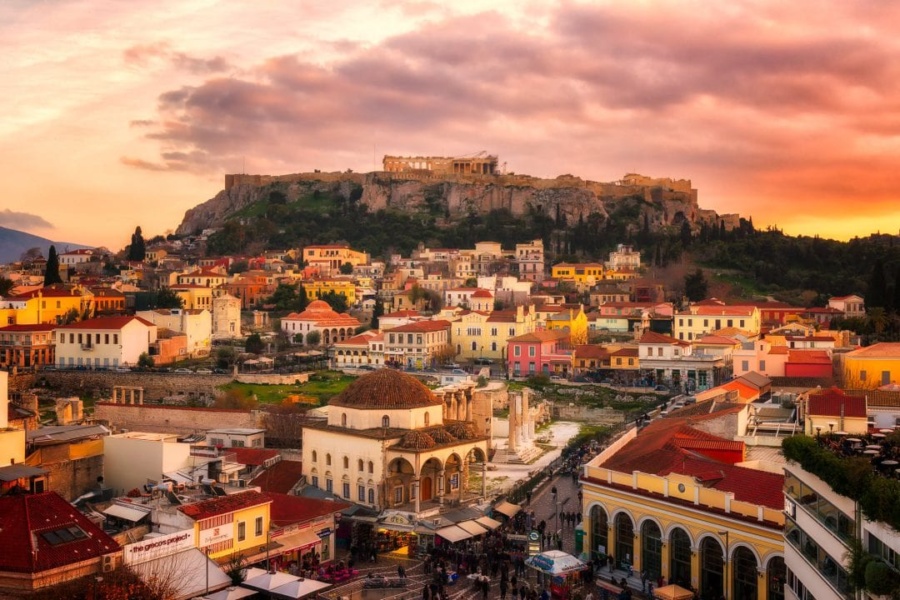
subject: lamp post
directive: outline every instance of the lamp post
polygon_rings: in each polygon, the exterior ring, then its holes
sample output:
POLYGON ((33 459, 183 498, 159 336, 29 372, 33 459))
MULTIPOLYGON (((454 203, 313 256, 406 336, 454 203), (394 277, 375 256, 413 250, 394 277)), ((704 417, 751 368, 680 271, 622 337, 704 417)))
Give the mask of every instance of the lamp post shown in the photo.
POLYGON ((205 549, 206 561, 204 568, 206 576, 206 595, 209 596, 209 563, 208 565, 209 560, 210 548, 208 545, 205 549))
POLYGON ((559 530, 558 524, 559 520, 559 511, 558 494, 557 487, 553 486, 551 490, 552 495, 555 508, 555 532, 559 530))
POLYGON ((729 600, 731 593, 730 595, 729 574, 729 531, 720 531, 719 534, 725 536, 725 543, 724 566, 724 584, 723 586, 725 591, 724 595, 726 600, 729 600))

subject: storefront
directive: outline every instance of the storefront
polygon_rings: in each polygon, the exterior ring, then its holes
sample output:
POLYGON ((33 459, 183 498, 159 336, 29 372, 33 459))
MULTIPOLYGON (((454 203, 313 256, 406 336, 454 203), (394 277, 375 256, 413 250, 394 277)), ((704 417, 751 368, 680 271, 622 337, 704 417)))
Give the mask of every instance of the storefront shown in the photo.
POLYGON ((554 598, 566 599, 570 598, 574 590, 581 585, 582 572, 588 568, 586 564, 577 558, 567 553, 557 550, 551 550, 533 556, 526 561, 526 565, 540 574, 539 580, 543 578, 545 587, 549 587, 551 594, 554 598), (549 577, 549 586, 545 579, 549 577))
POLYGON ((139 542, 123 546, 123 562, 139 577, 146 582, 150 582, 165 592, 166 596, 177 600, 191 598, 212 591, 219 590, 231 585, 231 579, 203 552, 194 546, 194 531, 189 529, 165 535, 150 534, 139 542))
POLYGON ((419 545, 418 535, 415 531, 415 522, 409 515, 399 512, 385 513, 375 526, 375 536, 374 543, 376 551, 380 553, 392 553, 415 556, 419 545))

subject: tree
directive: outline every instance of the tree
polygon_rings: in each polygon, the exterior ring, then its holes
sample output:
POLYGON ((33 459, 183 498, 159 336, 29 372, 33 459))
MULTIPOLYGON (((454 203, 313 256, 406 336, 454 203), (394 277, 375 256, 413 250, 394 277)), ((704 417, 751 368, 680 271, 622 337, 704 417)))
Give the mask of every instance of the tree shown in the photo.
POLYGON ((23 266, 27 265, 30 266, 32 262, 38 258, 42 257, 42 250, 38 247, 32 247, 26 251, 21 254, 20 258, 20 262, 23 263, 23 266))
POLYGON ((341 274, 348 275, 352 274, 353 272, 353 268, 354 268, 352 264, 348 262, 346 262, 341 265, 339 269, 341 274))
POLYGON ((699 267, 694 273, 686 275, 684 279, 685 295, 690 301, 699 301, 706 298, 708 290, 708 283, 702 270, 699 267))
POLYGON ((3 276, 0 276, 0 297, 4 297, 10 294, 11 291, 14 286, 15 285, 13 281, 3 276))
POLYGON ((302 286, 295 284, 280 283, 270 297, 265 300, 265 304, 274 305, 276 311, 292 311, 301 312, 306 308, 307 302, 306 293, 302 286))
POLYGON ((261 337, 258 333, 252 333, 247 339, 245 344, 245 348, 246 352, 253 354, 261 354, 264 349, 264 344, 261 337))
POLYGON ((141 368, 148 369, 155 367, 155 362, 153 358, 147 353, 145 352, 140 354, 137 362, 137 366, 141 368))
POLYGON ((50 245, 49 254, 44 275, 44 286, 63 283, 59 271, 59 259, 54 245, 50 245))
POLYGON ((146 249, 140 226, 137 226, 131 238, 131 243, 128 250, 127 259, 128 261, 142 262, 146 256, 146 249))
POLYGON ((321 295, 319 299, 326 302, 335 311, 339 313, 345 313, 349 308, 346 296, 342 294, 338 294, 333 291, 329 291, 321 295))
POLYGON ((379 321, 380 317, 384 315, 384 308, 383 304, 380 299, 376 297, 371 320, 371 328, 377 330, 379 327, 379 321))
POLYGON ((234 348, 230 346, 224 346, 217 349, 216 354, 216 364, 218 368, 225 369, 229 369, 233 366, 236 359, 236 354, 234 348))
POLYGON ((184 301, 177 293, 170 288, 166 287, 162 287, 158 292, 156 296, 155 308, 166 309, 178 309, 183 307, 184 301))
POLYGON ((888 305, 888 294, 887 283, 885 275, 885 267, 883 259, 879 258, 875 260, 869 282, 868 289, 866 295, 866 307, 879 307, 886 308, 888 305))
POLYGON ((226 390, 226 392, 215 399, 214 406, 218 408, 237 409, 248 410, 256 408, 258 402, 254 395, 241 389, 235 388, 226 390))
POLYGON ((320 343, 321 339, 321 335, 319 331, 310 331, 306 336, 306 345, 311 346, 316 346, 320 343))

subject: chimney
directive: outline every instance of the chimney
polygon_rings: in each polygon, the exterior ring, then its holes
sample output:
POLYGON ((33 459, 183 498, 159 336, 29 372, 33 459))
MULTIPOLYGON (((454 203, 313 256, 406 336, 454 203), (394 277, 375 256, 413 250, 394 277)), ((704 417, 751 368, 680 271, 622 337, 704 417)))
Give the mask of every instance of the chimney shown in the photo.
POLYGON ((8 379, 9 375, 8 372, 0 371, 0 430, 6 429, 8 426, 8 407, 9 403, 8 390, 8 379))

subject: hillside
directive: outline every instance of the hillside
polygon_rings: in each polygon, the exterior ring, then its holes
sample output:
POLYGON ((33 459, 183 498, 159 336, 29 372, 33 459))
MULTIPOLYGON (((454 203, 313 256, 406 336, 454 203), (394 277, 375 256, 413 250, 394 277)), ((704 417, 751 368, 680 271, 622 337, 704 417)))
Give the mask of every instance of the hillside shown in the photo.
POLYGON ((89 246, 65 242, 56 242, 24 232, 0 226, 0 263, 8 263, 18 261, 24 252, 36 247, 40 249, 45 259, 48 255, 50 246, 55 245, 58 252, 83 248, 88 248, 89 246))

